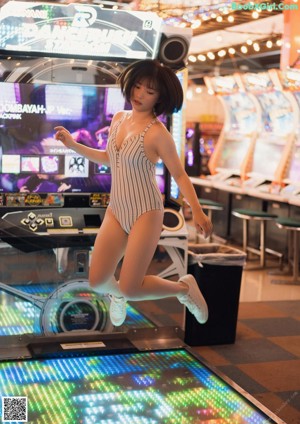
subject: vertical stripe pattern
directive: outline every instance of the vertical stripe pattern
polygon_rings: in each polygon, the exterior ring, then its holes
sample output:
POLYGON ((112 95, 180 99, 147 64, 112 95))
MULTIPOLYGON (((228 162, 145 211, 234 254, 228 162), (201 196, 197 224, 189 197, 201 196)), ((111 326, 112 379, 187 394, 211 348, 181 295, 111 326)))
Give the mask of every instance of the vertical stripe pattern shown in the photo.
POLYGON ((155 117, 141 133, 132 136, 124 139, 118 150, 116 143, 116 134, 119 126, 126 115, 123 116, 114 127, 108 141, 107 150, 109 157, 112 176, 112 182, 109 205, 124 231, 129 233, 132 226, 139 216, 148 211, 155 210, 164 210, 162 196, 156 181, 155 172, 155 164, 150 161, 147 157, 144 150, 144 138, 146 133, 152 125, 157 121, 155 117))

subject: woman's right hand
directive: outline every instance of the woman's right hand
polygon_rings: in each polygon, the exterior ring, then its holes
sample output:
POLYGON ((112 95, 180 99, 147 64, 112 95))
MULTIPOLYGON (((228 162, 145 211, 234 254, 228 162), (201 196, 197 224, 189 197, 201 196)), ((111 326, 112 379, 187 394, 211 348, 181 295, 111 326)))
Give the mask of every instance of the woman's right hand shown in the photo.
POLYGON ((71 148, 72 148, 76 143, 72 136, 68 130, 62 126, 58 126, 54 128, 56 131, 55 135, 55 139, 61 141, 66 147, 71 148))

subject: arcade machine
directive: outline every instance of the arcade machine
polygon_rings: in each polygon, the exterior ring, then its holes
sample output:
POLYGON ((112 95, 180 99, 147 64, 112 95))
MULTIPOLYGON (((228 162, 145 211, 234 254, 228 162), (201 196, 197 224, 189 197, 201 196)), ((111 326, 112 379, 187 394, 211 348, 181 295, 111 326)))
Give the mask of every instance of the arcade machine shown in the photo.
MULTIPOLYGON (((285 185, 281 190, 279 194, 291 205, 291 215, 298 219, 299 215, 300 197, 300 120, 299 118, 294 148, 292 151, 291 163, 289 168, 287 178, 283 181, 285 185)), ((281 73, 281 81, 284 89, 291 93, 295 98, 297 102, 299 112, 300 110, 300 73, 299 69, 289 69, 281 73)))
MULTIPOLYGON (((81 279, 87 277, 90 253, 95 237, 103 219, 109 199, 111 177, 109 168, 91 163, 69 150, 64 145, 53 138, 53 127, 64 124, 79 141, 88 145, 105 147, 107 140, 107 129, 114 111, 119 109, 122 100, 121 109, 126 107, 117 87, 100 87, 80 85, 28 83, 6 83, 0 83, 0 108, 8 112, 2 113, 1 144, 2 153, 0 181, 2 212, 0 233, 2 242, 8 244, 19 251, 27 253, 39 252, 50 249, 54 250, 56 257, 57 278, 70 279, 70 291, 75 277, 79 278, 79 286, 83 287, 81 279), (73 272, 68 268, 72 263, 74 268, 73 272), (11 112, 17 109, 22 112, 18 113, 11 112), (37 117, 34 111, 40 111, 37 117), (33 112, 26 113, 27 108, 33 112)), ((185 274, 188 254, 180 252, 186 250, 187 239, 184 227, 183 219, 177 211, 166 207, 164 230, 159 244, 166 250, 171 262, 159 275, 166 277, 185 274)), ((168 181, 164 166, 160 162, 157 166, 157 180, 166 204, 179 198, 180 194, 174 181, 168 181)), ((181 123, 174 122, 173 126, 181 127, 181 123)), ((11 277, 16 284, 15 273, 11 277)), ((56 294, 64 295, 60 290, 56 294)), ((20 254, 15 255, 17 261, 20 254)), ((3 248, 2 253, 8 250, 3 248)))
POLYGON ((248 157, 257 133, 259 122, 258 108, 254 99, 241 90, 241 86, 239 75, 234 75, 219 77, 206 77, 205 82, 208 90, 218 96, 224 108, 225 114, 224 124, 214 150, 208 163, 208 165, 211 175, 207 177, 212 187, 215 198, 211 200, 217 200, 225 206, 225 211, 227 218, 227 225, 224 225, 224 213, 220 222, 214 222, 214 226, 217 225, 216 231, 218 235, 228 238, 230 234, 230 215, 231 193, 243 193, 242 183, 249 168, 249 164, 248 157))
POLYGON ((253 93, 259 101, 262 113, 263 129, 256 141, 254 150, 252 170, 248 173, 249 179, 246 183, 249 195, 272 200, 283 200, 279 192, 284 184, 283 181, 288 175, 293 155, 295 139, 299 118, 299 109, 295 100, 291 93, 284 91, 281 82, 281 75, 279 71, 274 69, 267 72, 256 74, 244 74, 242 77, 247 91, 253 93), (262 160, 262 158, 268 158, 268 160, 262 160))
POLYGON ((186 150, 185 154, 186 158, 185 163, 185 168, 189 176, 197 176, 205 179, 207 175, 211 175, 208 167, 208 163, 217 143, 223 124, 216 122, 187 122, 186 141, 186 150))
POLYGON ((200 174, 201 165, 200 142, 201 134, 200 123, 190 123, 186 122, 186 127, 185 158, 185 170, 189 176, 199 176, 200 174))
MULTIPOLYGON (((1 268, 1 298, 4 310, 10 309, 12 316, 1 329, 6 336, 27 333, 45 334, 84 330, 111 331, 112 327, 107 314, 109 299, 97 296, 89 290, 87 280, 90 255, 98 229, 102 222, 109 199, 111 176, 109 167, 93 164, 69 150, 53 138, 55 125, 65 125, 79 142, 94 147, 105 148, 111 119, 116 111, 129 108, 115 84, 119 72, 128 62, 142 58, 157 57, 159 41, 166 31, 159 18, 153 13, 128 12, 74 4, 69 6, 39 3, 17 2, 21 12, 16 17, 14 13, 15 2, 9 2, 0 9, 1 23, 5 29, 8 21, 17 30, 3 35, 1 42, 2 64, 11 70, 5 82, 0 82, 1 145, 0 194, 1 214, 0 227, 2 263, 1 268), (22 64, 18 67, 11 66, 7 55, 13 53, 22 64), (83 82, 82 71, 93 77, 87 83, 83 82), (23 326, 20 317, 24 308, 28 311, 23 326), (69 42, 67 51, 62 49, 62 42, 69 42), (43 270, 51 263, 51 272, 43 270), (108 62, 108 57, 118 62, 108 62), (95 44, 95 38, 102 41, 95 44), (44 288, 40 281, 46 281, 44 288)), ((164 227, 159 245, 166 253, 167 258, 159 275, 167 278, 185 274, 187 266, 187 233, 180 209, 180 195, 177 185, 169 176, 162 163, 158 163, 156 169, 157 181, 166 204, 164 227)), ((164 123, 170 127, 179 154, 182 148, 185 117, 183 110, 172 118, 162 117, 164 123)), ((182 84, 186 84, 186 69, 177 72, 182 84)), ((170 48, 171 37, 169 33, 163 40, 165 49, 170 48)), ((167 50, 160 49, 159 54, 168 62, 167 50)), ((134 321, 138 314, 133 309, 134 321)), ((176 36, 177 47, 181 37, 176 36)), ((177 56, 177 65, 182 60, 177 56)))
POLYGON ((209 162, 209 168, 211 173, 214 187, 235 192, 242 192, 242 182, 245 178, 246 174, 249 170, 249 163, 248 156, 258 132, 259 128, 259 114, 257 104, 252 96, 247 95, 242 88, 239 74, 235 74, 230 76, 220 77, 206 77, 205 82, 209 90, 217 95, 223 105, 225 113, 225 118, 223 127, 215 149, 209 162))
MULTIPOLYGON (((261 109, 263 127, 256 140, 252 161, 252 170, 248 174, 248 179, 245 183, 248 202, 250 198, 250 210, 255 204, 254 208, 258 209, 256 205, 257 201, 261 199, 261 209, 280 216, 288 216, 289 212, 288 205, 278 193, 283 184, 283 180, 287 177, 289 167, 291 162, 299 116, 298 108, 295 99, 291 93, 284 92, 279 83, 279 73, 275 70, 268 70, 270 71, 256 74, 247 73, 241 76, 246 90, 257 98, 261 109)), ((276 245, 278 250, 284 252, 286 245, 286 235, 274 225, 269 225, 268 230, 268 244, 273 246, 276 245)))
MULTIPOLYGON (((16 80, 5 82, 0 91, 6 95, 1 97, 1 220, 0 231, 1 245, 0 384, 2 421, 40 423, 131 423, 194 422, 198 420, 247 422, 251 424, 284 423, 227 378, 218 374, 196 356, 184 343, 181 328, 161 328, 131 307, 123 331, 114 332, 108 318, 108 299, 97 295, 89 289, 86 279, 91 246, 103 218, 108 200, 110 177, 109 169, 103 166, 94 166, 53 140, 53 125, 66 124, 81 142, 103 145, 107 139, 106 129, 117 102, 121 101, 116 95, 115 88, 104 84, 91 85, 41 82, 46 61, 43 65, 38 60, 26 58, 16 80), (19 79, 27 66, 30 72, 31 83, 23 84, 19 79)), ((131 60, 137 58, 130 48, 136 36, 140 47, 137 51, 139 58, 144 56, 148 35, 154 42, 153 53, 157 44, 156 24, 153 15, 129 12, 106 11, 97 7, 72 4, 67 6, 27 2, 8 2, 0 11, 1 26, 10 30, 1 49, 34 51, 33 32, 38 31, 39 52, 47 57, 40 41, 45 35, 48 49, 61 49, 64 45, 69 53, 73 47, 65 43, 66 32, 70 32, 77 42, 72 54, 80 49, 91 55, 100 45, 87 45, 90 40, 101 40, 101 46, 109 56, 111 43, 97 36, 97 28, 90 28, 97 20, 98 13, 108 15, 109 30, 101 30, 119 46, 120 37, 125 40, 124 55, 131 60), (132 30, 138 22, 148 34, 132 30), (11 25, 20 26, 24 31, 11 31, 11 25), (13 17, 8 27, 1 24, 13 17), (18 3, 17 17, 14 12, 18 3)), ((177 212, 177 222, 165 223, 161 244, 179 252, 186 244, 184 224, 177 212)), ((179 200, 178 188, 159 163, 157 175, 167 206, 179 200)), ((178 258, 161 274, 167 276, 186 272, 185 254, 173 253, 178 258)), ((172 130, 176 141, 183 134, 184 111, 173 119, 172 130)), ((105 60, 102 64, 102 81, 114 75, 117 65, 109 65, 105 60)), ((44 76, 66 65, 63 60, 50 62, 44 76)))

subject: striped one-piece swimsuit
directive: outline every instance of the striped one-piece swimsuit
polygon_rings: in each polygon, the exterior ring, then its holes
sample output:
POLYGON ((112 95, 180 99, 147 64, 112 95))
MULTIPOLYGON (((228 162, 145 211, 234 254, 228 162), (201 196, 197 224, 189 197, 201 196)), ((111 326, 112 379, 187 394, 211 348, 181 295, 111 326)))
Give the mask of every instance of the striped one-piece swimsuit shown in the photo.
POLYGON ((108 141, 107 152, 109 157, 112 177, 112 182, 109 205, 114 215, 125 232, 129 233, 134 223, 143 213, 154 210, 159 210, 163 211, 164 207, 161 193, 157 184, 155 174, 155 164, 148 159, 144 151, 144 136, 151 126, 156 122, 157 117, 151 121, 142 132, 129 137, 125 138, 119 149, 116 144, 116 136, 118 128, 121 123, 125 118, 127 114, 124 114, 114 127, 108 141))

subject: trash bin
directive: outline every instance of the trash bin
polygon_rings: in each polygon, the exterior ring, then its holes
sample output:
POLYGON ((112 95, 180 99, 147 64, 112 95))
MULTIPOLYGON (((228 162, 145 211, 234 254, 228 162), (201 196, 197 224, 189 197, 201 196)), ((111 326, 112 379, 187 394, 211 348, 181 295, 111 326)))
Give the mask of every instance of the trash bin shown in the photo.
POLYGON ((194 276, 203 295, 207 303, 209 312, 208 321, 204 324, 199 324, 193 315, 186 309, 185 330, 185 342, 189 345, 194 346, 235 343, 240 290, 243 269, 246 259, 246 255, 243 251, 224 245, 210 243, 212 244, 189 244, 188 249, 188 273, 194 276))

